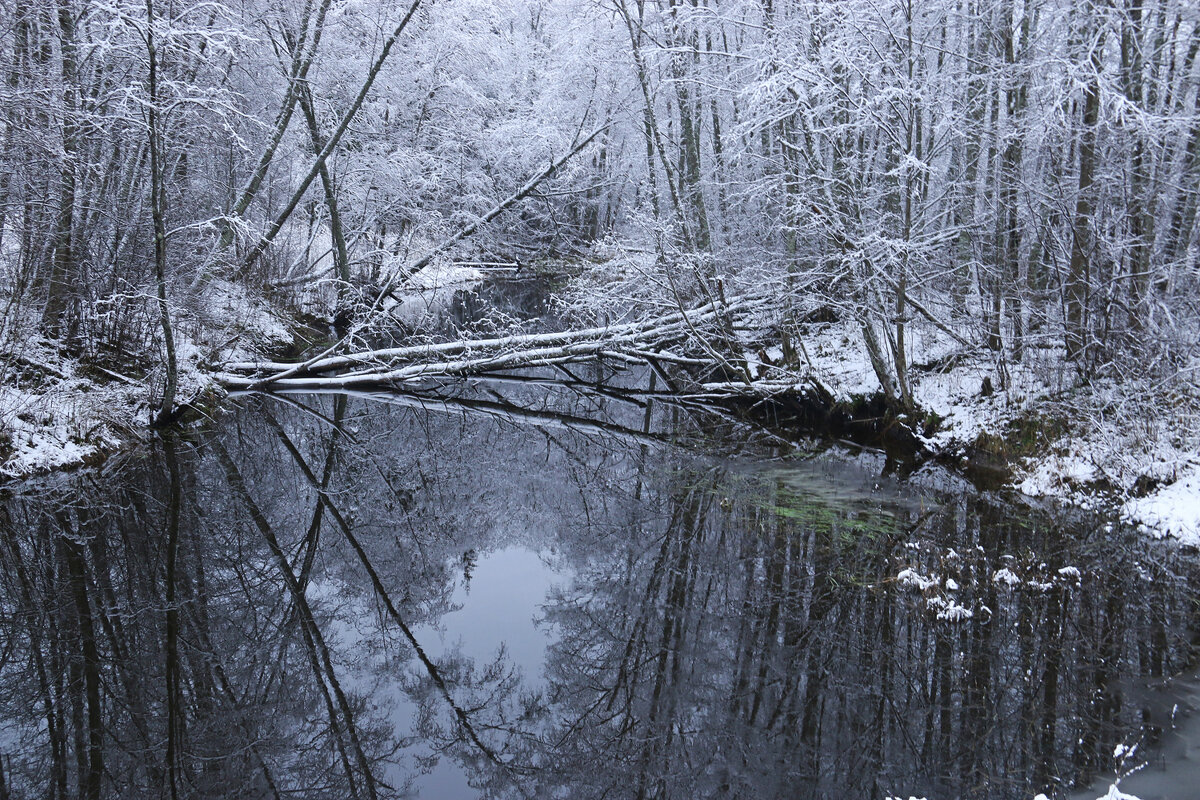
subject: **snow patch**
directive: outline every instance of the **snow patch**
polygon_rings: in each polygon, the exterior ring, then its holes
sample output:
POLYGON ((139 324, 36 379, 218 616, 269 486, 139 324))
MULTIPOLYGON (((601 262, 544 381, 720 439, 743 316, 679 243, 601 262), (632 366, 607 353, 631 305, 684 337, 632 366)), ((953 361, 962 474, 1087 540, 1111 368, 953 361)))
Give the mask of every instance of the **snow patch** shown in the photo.
POLYGON ((1011 588, 1021 584, 1021 579, 1009 569, 1006 567, 995 572, 991 580, 997 584, 1002 584, 1011 588))
POLYGON ((1076 488, 1096 480, 1100 476, 1096 467, 1086 455, 1078 452, 1071 452, 1064 454, 1051 454, 1038 460, 1034 468, 1017 486, 1018 490, 1027 495, 1034 497, 1063 497, 1076 488))
MULTIPOLYGON (((161 399, 165 378, 163 364, 150 369, 130 367, 81 360, 65 353, 59 342, 29 335, 0 356, 0 365, 7 370, 0 386, 0 478, 18 478, 99 461, 102 455, 139 438, 154 413, 153 405, 161 399)), ((290 330, 278 313, 262 298, 232 282, 214 278, 204 282, 172 308, 178 369, 176 402, 187 403, 212 387, 207 368, 222 358, 249 359, 266 349, 291 341, 290 330)), ((14 323, 20 330, 38 331, 39 319, 27 309, 14 323)), ((162 341, 146 343, 152 352, 162 341)))
POLYGON ((932 587, 937 586, 938 582, 935 578, 931 578, 924 576, 910 568, 906 568, 896 576, 897 582, 903 587, 919 591, 924 591, 932 587))
MULTIPOLYGON (((291 340, 290 330, 274 308, 263 298, 254 295, 245 287, 227 280, 213 278, 202 285, 195 300, 197 310, 196 315, 202 327, 190 344, 198 347, 224 334, 231 334, 247 340, 251 346, 268 346, 287 342, 291 340)), ((180 343, 182 351, 190 343, 186 340, 180 343)))
POLYGON ((985 382, 996 382, 994 365, 988 359, 977 357, 965 359, 942 372, 934 372, 920 376, 913 390, 914 398, 919 406, 941 418, 939 429, 924 440, 931 449, 953 452, 973 442, 982 434, 995 434, 1030 408, 1051 389, 1030 366, 1010 366, 1006 391, 985 392, 985 382))
POLYGON ((1193 467, 1172 483, 1155 491, 1146 497, 1129 500, 1122 506, 1121 515, 1126 521, 1147 526, 1162 535, 1172 535, 1189 544, 1200 545, 1200 467, 1193 467))
POLYGON ((956 600, 937 597, 927 599, 927 605, 930 610, 935 611, 938 620, 954 623, 965 621, 973 618, 974 612, 970 609, 957 603, 956 600))
POLYGON ((1121 792, 1116 784, 1113 784, 1105 795, 1104 795, 1096 800, 1139 800, 1141 799, 1131 794, 1121 792))
POLYGON ((450 286, 459 288, 479 282, 485 277, 484 273, 476 268, 445 263, 430 265, 416 272, 403 283, 404 289, 432 290, 450 286))

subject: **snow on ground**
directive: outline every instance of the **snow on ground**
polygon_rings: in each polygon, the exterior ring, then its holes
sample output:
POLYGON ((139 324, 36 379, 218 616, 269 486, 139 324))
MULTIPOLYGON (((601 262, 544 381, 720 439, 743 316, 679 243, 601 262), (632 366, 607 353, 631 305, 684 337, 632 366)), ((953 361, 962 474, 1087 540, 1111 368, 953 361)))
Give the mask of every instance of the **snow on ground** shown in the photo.
MULTIPOLYGON (((1096 799, 1099 800, 1139 800, 1139 798, 1133 795, 1121 792, 1116 784, 1112 784, 1106 794, 1096 799)), ((1051 800, 1044 794, 1038 794, 1032 800, 1051 800)))
POLYGON ((1200 466, 1192 468, 1175 481, 1145 497, 1128 500, 1121 509, 1122 516, 1128 520, 1144 525, 1156 532, 1174 536, 1185 542, 1200 546, 1200 466))
POLYGON ((1116 784, 1110 786, 1109 792, 1097 800, 1139 800, 1139 798, 1133 795, 1121 792, 1116 784))
MULTIPOLYGON (((1063 431, 1051 441, 1039 441, 1037 453, 1014 464, 1014 487, 1030 496, 1051 497, 1098 511, 1108 511, 1157 535, 1169 535, 1200 546, 1200 391, 1185 379, 1163 383, 1094 381, 1086 390, 1077 389, 1072 371, 1064 365, 1062 351, 1048 348, 1031 351, 1021 364, 999 365, 991 352, 963 353, 960 344, 937 328, 915 322, 908 329, 908 344, 913 397, 920 409, 941 419, 936 429, 922 440, 931 451, 958 456, 983 435, 1003 437, 1014 421, 1035 417, 1057 420, 1063 431)), ((855 322, 807 324, 797 345, 799 365, 782 368, 782 347, 746 351, 752 372, 774 382, 796 382, 796 372, 816 378, 839 402, 873 394, 880 389, 855 322)))
POLYGON ((804 337, 800 343, 803 347, 801 359, 815 377, 839 400, 849 400, 856 396, 864 396, 877 392, 879 384, 862 343, 862 337, 855 326, 849 322, 826 323, 814 330, 813 335, 804 337))
POLYGON ((1085 508, 1112 510, 1124 521, 1159 536, 1173 536, 1188 544, 1200 545, 1200 407, 1196 388, 1181 380, 1168 393, 1144 382, 1131 382, 1123 386, 1101 383, 1055 408, 1053 402, 1046 405, 1052 411, 1072 421, 1069 432, 1049 451, 1026 461, 1016 485, 1025 494, 1063 499, 1085 508))
MULTIPOLYGON (((0 357, 0 366, 5 372, 0 388, 0 479, 21 477, 90 463, 127 442, 138 439, 147 427, 162 393, 165 375, 160 366, 145 374, 135 368, 100 364, 67 354, 61 343, 38 336, 19 338, 0 357)), ((270 302, 235 282, 214 278, 200 282, 190 290, 178 289, 172 311, 178 367, 177 402, 189 402, 213 386, 208 373, 214 365, 230 361, 253 360, 293 341, 289 321, 270 302)), ((483 278, 481 270, 439 262, 415 273, 396 290, 401 300, 390 311, 394 317, 412 323, 442 312, 458 290, 483 278)), ((142 336, 155 335, 161 353, 155 303, 148 291, 136 297, 144 317, 154 322, 142 336)), ((17 331, 35 331, 40 328, 36 313, 28 312, 14 324, 17 331)), ((336 296, 327 290, 323 302, 336 296)), ((160 355, 146 360, 160 362, 160 355)))
MULTIPOLYGON (((943 420, 939 428, 924 441, 930 449, 948 454, 960 451, 984 433, 996 433, 1035 406, 1057 388, 1057 382, 1045 378, 1038 364, 1008 366, 1002 379, 991 355, 962 356, 960 343, 935 328, 913 324, 906 333, 914 400, 922 410, 934 413, 943 420), (991 382, 992 390, 985 390, 985 380, 991 382)), ((817 379, 838 401, 849 401, 879 392, 879 382, 869 360, 859 326, 853 320, 807 325, 797 346, 801 371, 817 379)), ((747 351, 748 364, 755 373, 770 380, 790 373, 772 368, 782 360, 782 348, 777 346, 759 352, 747 351)), ((797 382, 797 388, 804 389, 803 382, 797 382)))
POLYGON ((397 320, 414 329, 420 329, 434 323, 445 315, 460 290, 476 285, 485 277, 481 270, 438 261, 420 270, 399 283, 391 295, 385 299, 384 307, 391 318, 397 320))
MULTIPOLYGON (((28 476, 98 461, 104 454, 139 438, 150 422, 153 404, 160 400, 165 375, 160 367, 145 374, 131 368, 79 360, 58 342, 38 335, 16 340, 0 358, 5 373, 0 384, 0 480, 28 476)), ((188 402, 210 386, 205 366, 223 358, 251 357, 291 341, 289 328, 266 301, 229 282, 214 279, 201 285, 172 311, 179 367, 177 401, 188 402)), ((35 315, 19 321, 19 330, 38 330, 35 315)))
MULTIPOLYGON (((1112 784, 1103 796, 1096 799, 1099 800, 1140 800, 1139 798, 1131 794, 1121 792, 1116 784, 1112 784)), ((1040 793, 1034 796, 1033 800, 1051 800, 1045 793, 1040 793)), ((896 796, 888 795, 885 800, 905 800, 900 796, 896 796)), ((927 800, 923 797, 919 798, 910 795, 906 800, 927 800)))
MULTIPOLYGON (((1116 784, 1112 784, 1106 794, 1096 799, 1099 800, 1139 800, 1139 798, 1133 795, 1121 792, 1116 784)), ((1039 793, 1032 800, 1051 800, 1045 793, 1039 793)), ((885 800, 905 800, 901 797, 888 795, 885 800)), ((906 800, 927 800, 924 797, 920 798, 909 796, 906 800)))
POLYGON ((291 340, 291 333, 285 320, 264 298, 256 296, 242 286, 225 280, 213 279, 202 284, 195 299, 195 318, 201 324, 193 336, 197 344, 207 343, 224 344, 219 340, 222 336, 235 335, 252 347, 268 346, 291 340))
POLYGON ((86 375, 78 363, 60 355, 56 344, 37 337, 18 342, 11 352, 0 357, 5 373, 0 384, 0 478, 22 476, 85 463, 130 437, 133 419, 139 411, 145 415, 144 389, 134 380, 115 377, 117 373, 86 375))
POLYGON ((1088 454, 1085 442, 1072 442, 1065 452, 1051 452, 1029 462, 1017 487, 1024 494, 1036 497, 1050 496, 1067 497, 1077 488, 1096 481, 1102 476, 1088 454))
POLYGON ((1002 385, 990 360, 975 357, 942 372, 932 372, 916 377, 913 392, 915 401, 920 408, 938 415, 942 420, 941 426, 925 441, 933 450, 956 452, 976 440, 982 434, 994 434, 1000 432, 1011 422, 1032 409, 1051 389, 1032 368, 1021 366, 1008 367, 1007 376, 1002 385), (991 392, 985 390, 985 379, 992 382, 991 392))
POLYGON ((477 283, 485 277, 484 273, 479 269, 468 266, 461 266, 448 263, 434 263, 414 273, 404 284, 405 289, 429 290, 450 287, 460 288, 477 283))

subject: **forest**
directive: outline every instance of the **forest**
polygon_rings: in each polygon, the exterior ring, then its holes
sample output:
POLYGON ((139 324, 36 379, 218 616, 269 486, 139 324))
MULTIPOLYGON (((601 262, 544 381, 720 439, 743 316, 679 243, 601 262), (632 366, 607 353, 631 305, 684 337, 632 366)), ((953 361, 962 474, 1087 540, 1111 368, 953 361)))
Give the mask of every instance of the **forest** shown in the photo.
MULTIPOLYGON (((444 340, 394 312, 407 292, 500 267, 558 274, 557 310, 565 329, 651 324, 674 312, 685 341, 600 342, 589 349, 636 361, 652 349, 711 391, 871 403, 942 449, 979 449, 1018 418, 1031 416, 1059 462, 1028 468, 1027 490, 1064 488, 1064 473, 1132 498, 1173 483, 1195 487, 1200 399, 1195 387, 1200 265, 1200 10, 1186 0, 836 0, 544 0, 125 2, 6 2, 0 20, 0 327, 5 470, 15 475, 74 458, 224 388, 263 387, 261 369, 294 342, 299 321, 337 332, 323 356, 444 340), (687 310, 708 307, 707 322, 693 324, 687 310)), ((524 332, 512 319, 448 338, 524 332)), ((471 369, 510 367, 534 356, 511 354, 471 369)))
POLYGON ((1200 719, 1200 55, 1200 2, 1178 0, 0 0, 0 800, 100 798, 678 798, 1084 800, 1191 796, 1200 719))

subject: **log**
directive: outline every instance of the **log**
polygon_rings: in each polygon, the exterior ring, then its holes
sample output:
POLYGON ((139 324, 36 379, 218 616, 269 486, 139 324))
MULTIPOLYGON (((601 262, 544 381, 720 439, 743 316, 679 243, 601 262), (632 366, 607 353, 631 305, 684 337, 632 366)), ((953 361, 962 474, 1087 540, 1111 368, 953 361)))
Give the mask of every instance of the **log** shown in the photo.
MULTIPOLYGON (((632 321, 578 330, 473 339, 375 349, 340 355, 323 353, 300 364, 272 362, 234 362, 216 379, 230 391, 251 391, 271 388, 286 391, 341 390, 378 387, 397 389, 443 379, 459 379, 506 373, 522 369, 556 367, 583 361, 606 360, 625 365, 643 364, 666 378, 661 364, 669 362, 682 369, 703 370, 726 367, 741 360, 739 356, 725 357, 713 346, 727 347, 729 333, 746 320, 738 318, 761 304, 761 298, 739 298, 732 302, 713 300, 690 309, 681 309, 653 319, 632 321)), ((713 384, 700 388, 703 395, 773 394, 776 386, 763 381, 754 381, 748 372, 743 383, 726 387, 713 384)))

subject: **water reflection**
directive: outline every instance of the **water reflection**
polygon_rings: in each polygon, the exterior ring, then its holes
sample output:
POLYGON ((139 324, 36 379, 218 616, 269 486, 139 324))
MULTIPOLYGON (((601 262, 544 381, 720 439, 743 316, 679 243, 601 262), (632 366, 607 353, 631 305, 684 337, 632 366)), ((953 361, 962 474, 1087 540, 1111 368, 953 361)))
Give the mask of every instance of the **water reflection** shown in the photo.
POLYGON ((548 392, 543 385, 489 385, 453 398, 315 396, 250 399, 212 430, 163 443, 117 465, 19 487, 0 503, 0 797, 755 797, 1012 797, 1057 794, 1112 767, 1117 744, 1151 746, 1171 705, 1148 688, 1190 665, 1196 619, 1194 559, 1071 515, 1027 510, 995 497, 941 487, 933 474, 900 484, 878 477, 884 463, 871 454, 796 452, 721 420, 592 393, 548 392))

